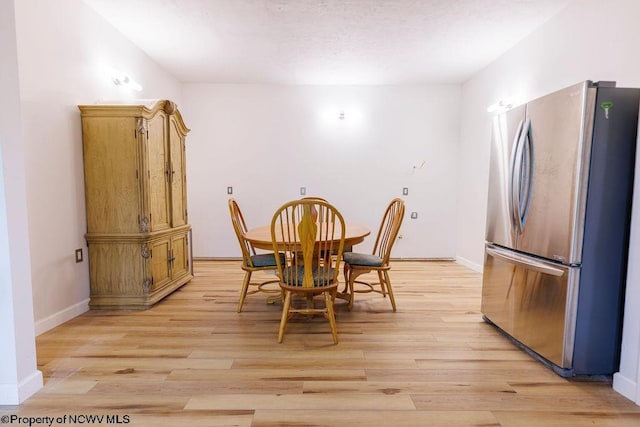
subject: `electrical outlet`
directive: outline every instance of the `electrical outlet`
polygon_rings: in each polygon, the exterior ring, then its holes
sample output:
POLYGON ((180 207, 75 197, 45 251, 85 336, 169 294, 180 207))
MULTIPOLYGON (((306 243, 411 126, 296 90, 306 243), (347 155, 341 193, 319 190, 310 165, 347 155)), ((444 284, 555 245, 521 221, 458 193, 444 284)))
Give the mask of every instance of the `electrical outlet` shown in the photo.
POLYGON ((233 188, 232 186, 228 186, 227 189, 227 194, 229 195, 233 194, 233 188))
POLYGON ((78 263, 82 262, 83 260, 83 251, 81 248, 75 250, 75 262, 78 263))
POLYGON ((300 187, 300 195, 304 195, 302 196, 306 195, 306 187, 300 187))
POLYGON ((404 187, 402 191, 402 193, 404 196, 408 195, 408 188, 406 187, 404 187))
POLYGON ((411 216, 410 214, 411 219, 417 219, 418 217, 418 213, 416 212, 411 212, 411 216))

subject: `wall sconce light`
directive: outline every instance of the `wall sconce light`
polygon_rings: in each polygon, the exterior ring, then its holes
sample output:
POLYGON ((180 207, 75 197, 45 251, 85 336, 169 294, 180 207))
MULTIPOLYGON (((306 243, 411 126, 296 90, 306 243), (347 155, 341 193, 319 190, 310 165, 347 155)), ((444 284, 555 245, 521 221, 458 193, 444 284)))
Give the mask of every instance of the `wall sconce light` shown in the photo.
POLYGON ((319 124, 324 128, 329 129, 338 129, 342 132, 349 131, 349 132, 364 128, 366 125, 366 118, 359 106, 331 106, 331 105, 321 109, 318 113, 319 124))
POLYGON ((142 91, 142 86, 134 80, 129 76, 117 70, 113 70, 111 78, 113 83, 117 86, 120 86, 127 89, 138 91, 142 91))
POLYGON ((513 103, 512 102, 503 100, 499 100, 498 102, 491 105, 487 108, 487 112, 492 113, 499 113, 504 112, 512 108, 513 107, 513 103))
POLYGON ((495 103, 487 107, 487 113, 492 113, 499 114, 507 111, 516 106, 520 104, 523 98, 520 93, 515 95, 511 95, 499 100, 495 103))

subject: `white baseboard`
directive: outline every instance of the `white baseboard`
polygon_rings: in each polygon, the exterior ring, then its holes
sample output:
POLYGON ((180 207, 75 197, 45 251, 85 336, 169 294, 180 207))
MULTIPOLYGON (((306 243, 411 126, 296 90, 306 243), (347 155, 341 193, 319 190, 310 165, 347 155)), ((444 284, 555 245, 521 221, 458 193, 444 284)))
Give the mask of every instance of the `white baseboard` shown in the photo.
POLYGON ((19 383, 21 384, 0 384, 0 405, 19 405, 38 391, 43 387, 43 380, 42 371, 36 370, 24 380, 19 383))
POLYGON ((613 376, 613 389, 620 394, 637 404, 640 405, 640 401, 636 401, 636 397, 638 394, 638 384, 624 376, 619 373, 615 373, 613 376))
POLYGON ((477 272, 482 273, 483 271, 483 266, 479 264, 473 262, 465 258, 458 256, 456 256, 455 261, 477 272))
POLYGON ((64 309, 45 318, 35 322, 35 335, 37 336, 63 323, 84 313, 89 310, 89 298, 76 304, 64 309))

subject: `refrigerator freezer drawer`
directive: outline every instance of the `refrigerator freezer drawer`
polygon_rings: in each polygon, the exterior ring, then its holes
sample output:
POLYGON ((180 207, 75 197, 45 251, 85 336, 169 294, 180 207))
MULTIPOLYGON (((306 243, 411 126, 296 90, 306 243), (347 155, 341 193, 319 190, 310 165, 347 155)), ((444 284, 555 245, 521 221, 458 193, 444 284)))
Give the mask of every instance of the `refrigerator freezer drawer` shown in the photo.
POLYGON ((578 281, 580 268, 576 267, 568 267, 529 257, 503 248, 487 245, 485 249, 485 262, 483 278, 482 301, 481 309, 486 318, 522 344, 552 363, 564 369, 570 369, 572 364, 575 329, 576 293, 575 285, 578 281))

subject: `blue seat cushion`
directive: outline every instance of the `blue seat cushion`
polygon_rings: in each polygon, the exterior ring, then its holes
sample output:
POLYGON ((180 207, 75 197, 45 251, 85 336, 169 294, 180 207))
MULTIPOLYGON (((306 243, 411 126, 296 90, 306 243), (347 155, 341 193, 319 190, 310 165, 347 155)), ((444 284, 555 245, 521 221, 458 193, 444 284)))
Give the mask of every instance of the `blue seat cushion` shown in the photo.
MULTIPOLYGON (((284 278, 283 282, 293 286, 302 286, 304 275, 304 266, 299 265, 295 267, 289 267, 284 270, 284 278)), ((324 286, 328 285, 332 282, 335 270, 334 268, 322 267, 320 268, 314 267, 313 272, 314 286, 324 286)))
MULTIPOLYGON (((251 256, 252 263, 256 267, 276 267, 276 261, 275 257, 273 253, 269 253, 267 254, 260 254, 251 256)), ((285 264, 285 257, 283 253, 279 253, 280 259, 281 264, 285 264)))
POLYGON ((359 266, 363 266, 378 267, 382 266, 382 258, 376 255, 370 254, 366 254, 354 252, 347 252, 343 254, 343 261, 350 265, 359 266))

